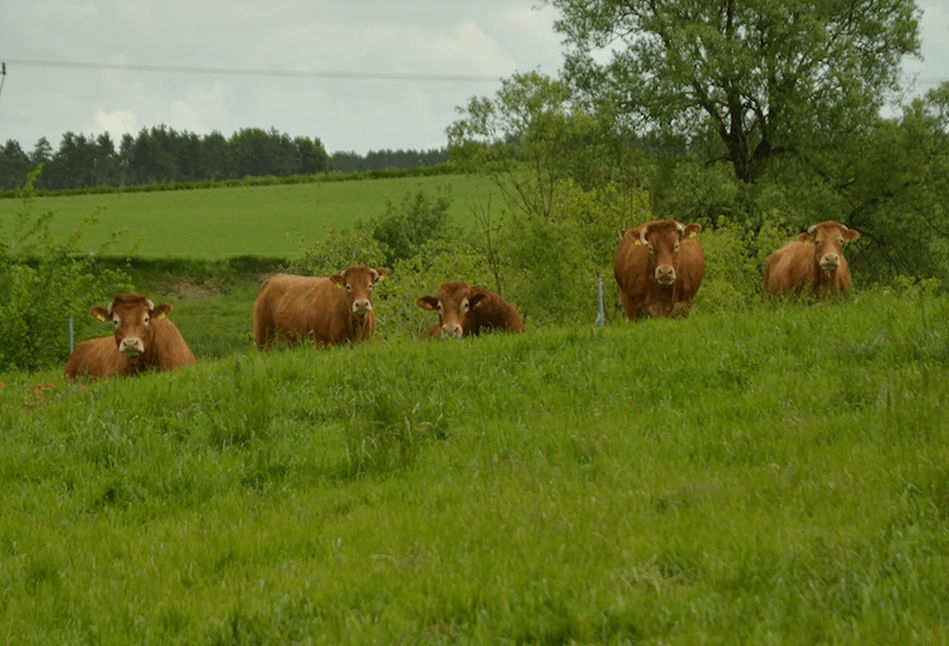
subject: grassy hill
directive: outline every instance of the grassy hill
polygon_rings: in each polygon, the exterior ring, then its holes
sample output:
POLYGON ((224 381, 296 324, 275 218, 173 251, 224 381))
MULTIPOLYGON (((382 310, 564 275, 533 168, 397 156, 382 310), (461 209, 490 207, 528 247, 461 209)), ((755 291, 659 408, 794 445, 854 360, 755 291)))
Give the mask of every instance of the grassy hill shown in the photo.
MULTIPOLYGON (((491 191, 491 183, 486 179, 470 175, 447 175, 443 176, 395 178, 249 187, 239 187, 139 193, 111 193, 36 198, 37 211, 56 211, 52 233, 63 239, 100 205, 104 208, 98 224, 83 242, 85 251, 98 250, 114 231, 123 230, 122 243, 113 252, 123 256, 139 238, 143 242, 136 256, 144 258, 178 257, 215 260, 239 256, 287 258, 300 253, 300 239, 307 246, 324 235, 326 225, 344 229, 357 219, 365 219, 382 213, 388 199, 398 203, 407 192, 417 192, 420 186, 428 192, 447 184, 452 186, 453 203, 450 214, 462 222, 469 217, 471 204, 491 191)), ((18 199, 0 200, 0 221, 9 219, 23 205, 18 199)))
POLYGON ((762 304, 750 311, 592 328, 552 328, 456 342, 390 342, 324 351, 242 352, 178 373, 78 385, 61 384, 59 371, 0 377, 0 639, 6 643, 504 643, 873 643, 942 642, 949 639, 949 378, 949 301, 943 297, 865 293, 846 303, 802 307, 762 304))

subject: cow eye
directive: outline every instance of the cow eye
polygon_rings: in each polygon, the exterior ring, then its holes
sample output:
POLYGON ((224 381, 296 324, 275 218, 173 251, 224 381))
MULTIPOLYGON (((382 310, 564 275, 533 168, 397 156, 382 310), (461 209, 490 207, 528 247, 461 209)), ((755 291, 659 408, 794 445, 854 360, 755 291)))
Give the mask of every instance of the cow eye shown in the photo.
POLYGON ((678 252, 680 249, 680 243, 676 243, 674 249, 675 252, 678 252))
POLYGON ((113 318, 113 322, 116 327, 119 325, 119 321, 114 319, 113 318))
POLYGON ((654 249, 652 245, 650 243, 647 247, 649 253, 652 254, 654 253, 654 249))
POLYGON ((373 290, 373 283, 370 282, 368 285, 368 290, 371 291, 373 290))
POLYGON ((352 292, 353 290, 353 288, 351 284, 346 284, 346 288, 347 292, 352 292))
POLYGON ((149 323, 150 319, 150 318, 147 314, 144 318, 143 323, 147 325, 149 323))

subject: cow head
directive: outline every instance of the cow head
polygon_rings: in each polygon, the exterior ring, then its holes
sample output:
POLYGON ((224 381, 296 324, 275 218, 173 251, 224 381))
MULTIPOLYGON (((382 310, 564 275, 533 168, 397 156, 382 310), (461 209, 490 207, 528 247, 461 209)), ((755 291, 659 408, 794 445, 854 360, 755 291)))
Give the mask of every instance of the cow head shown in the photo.
POLYGON ((375 269, 362 265, 352 265, 329 278, 338 287, 346 290, 352 313, 359 317, 365 317, 373 310, 372 301, 372 294, 374 286, 384 279, 388 274, 388 269, 383 267, 375 269))
POLYGON ((475 328, 474 312, 488 294, 470 286, 465 282, 442 283, 436 297, 425 295, 417 299, 416 304, 424 309, 438 312, 440 326, 436 335, 441 338, 448 337, 462 337, 466 332, 475 328))
POLYGON ((676 280, 676 269, 681 240, 696 236, 703 228, 698 222, 686 226, 674 220, 670 219, 651 223, 642 227, 637 245, 645 246, 650 255, 649 263, 654 269, 654 276, 657 282, 666 286, 673 285, 676 280))
POLYGON ((129 359, 135 359, 146 351, 150 345, 153 337, 153 330, 150 325, 151 321, 163 319, 172 311, 172 306, 167 303, 154 304, 151 300, 140 294, 117 294, 107 308, 97 307, 90 308, 90 315, 102 322, 111 321, 114 325, 114 336, 118 350, 129 359))
POLYGON ((843 254, 842 248, 845 243, 854 241, 860 237, 859 232, 835 221, 827 221, 810 226, 807 231, 798 237, 798 241, 815 245, 815 256, 822 271, 829 273, 835 271, 840 265, 843 254))

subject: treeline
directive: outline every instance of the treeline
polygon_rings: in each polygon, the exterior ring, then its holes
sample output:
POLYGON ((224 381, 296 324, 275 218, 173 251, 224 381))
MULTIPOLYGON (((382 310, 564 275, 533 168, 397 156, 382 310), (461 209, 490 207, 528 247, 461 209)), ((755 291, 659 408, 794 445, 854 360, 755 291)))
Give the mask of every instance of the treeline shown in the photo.
POLYGON ((435 166, 449 161, 449 153, 447 148, 433 149, 426 150, 393 150, 389 149, 374 151, 370 151, 365 155, 360 155, 353 151, 339 151, 332 154, 333 170, 343 173, 361 172, 377 170, 406 169, 410 168, 435 166))
POLYGON ((42 163, 45 169, 34 186, 39 190, 83 189, 101 186, 130 186, 230 180, 248 177, 287 177, 335 171, 345 173, 376 170, 402 169, 436 165, 448 160, 447 150, 396 150, 370 151, 364 156, 351 152, 339 152, 330 157, 319 138, 291 137, 274 129, 245 128, 227 137, 216 131, 202 135, 161 125, 140 131, 136 136, 126 132, 117 145, 109 134, 87 135, 68 132, 63 135, 58 149, 54 150, 48 139, 42 136, 30 152, 25 151, 16 140, 8 140, 0 149, 0 191, 21 189, 28 174, 42 163))

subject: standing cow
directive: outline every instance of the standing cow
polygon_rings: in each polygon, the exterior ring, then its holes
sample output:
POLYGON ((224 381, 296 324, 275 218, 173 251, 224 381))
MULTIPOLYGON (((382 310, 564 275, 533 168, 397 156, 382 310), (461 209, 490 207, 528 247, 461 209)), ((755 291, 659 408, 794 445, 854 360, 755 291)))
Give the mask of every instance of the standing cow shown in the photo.
POLYGON ((78 344, 66 363, 65 378, 70 379, 86 376, 95 378, 134 374, 148 369, 173 370, 181 366, 198 364, 196 359, 173 322, 166 317, 173 310, 169 303, 154 304, 151 300, 140 294, 124 294, 115 296, 107 308, 97 307, 90 308, 90 315, 102 322, 111 321, 115 327, 113 336, 88 340, 78 344))
POLYGON ((440 320, 426 331, 425 336, 436 338, 449 337, 477 336, 483 331, 501 330, 506 331, 523 332, 525 328, 517 309, 497 294, 481 287, 471 286, 465 282, 447 282, 441 284, 436 296, 425 295, 417 299, 416 304, 424 309, 438 312, 440 320))
POLYGON ((618 245, 614 266, 614 273, 627 317, 635 321, 644 316, 665 317, 679 314, 687 316, 705 273, 704 254, 697 235, 703 228, 696 222, 686 226, 672 219, 648 222, 625 233, 618 245))
POLYGON ((387 268, 374 269, 363 265, 352 265, 330 277, 313 277, 283 274, 278 274, 265 281, 254 303, 254 336, 257 347, 262 350, 278 340, 294 343, 306 340, 315 345, 324 346, 371 339, 374 330, 375 318, 372 302, 373 288, 389 273, 387 268))
POLYGON ((843 254, 843 245, 859 238, 859 232, 835 221, 829 220, 811 226, 795 240, 788 242, 769 257, 766 265, 763 283, 764 297, 792 293, 799 296, 810 294, 817 299, 829 294, 838 295, 847 293, 851 287, 851 277, 847 261, 843 254))

